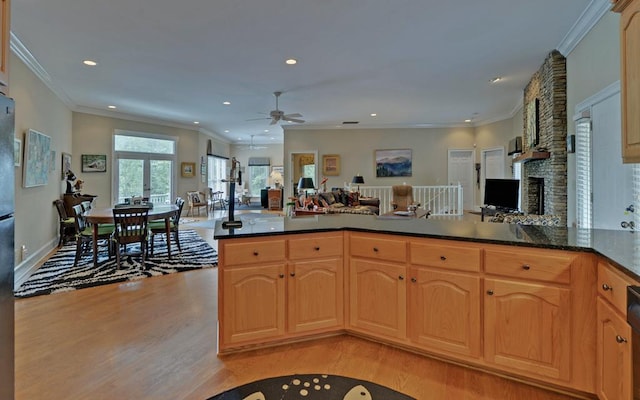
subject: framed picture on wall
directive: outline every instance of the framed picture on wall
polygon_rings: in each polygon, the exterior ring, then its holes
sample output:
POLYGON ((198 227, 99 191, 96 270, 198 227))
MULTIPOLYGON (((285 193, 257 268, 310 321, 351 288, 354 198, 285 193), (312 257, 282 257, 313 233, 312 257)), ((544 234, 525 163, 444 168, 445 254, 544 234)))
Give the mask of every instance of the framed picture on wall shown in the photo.
POLYGON ((20 139, 14 138, 14 166, 18 167, 21 165, 22 151, 22 142, 20 139))
POLYGON ((194 177, 195 175, 195 170, 196 166, 195 162, 182 162, 181 165, 181 176, 184 177, 194 177))
POLYGON ((51 138, 35 130, 29 129, 25 135, 25 150, 23 170, 23 177, 24 175, 23 186, 24 188, 47 185, 48 179, 50 161, 49 163, 51 138))
POLYGON ((340 156, 335 154, 327 154, 323 155, 322 172, 323 175, 330 176, 335 176, 340 175, 340 156))
POLYGON ((61 180, 65 181, 67 174, 67 173, 71 168, 71 154, 63 152, 61 154, 61 162, 62 160, 61 169, 61 180))
POLYGON ((391 149, 389 150, 375 150, 376 177, 408 177, 412 176, 412 149, 391 149))
POLYGON ((81 167, 82 172, 106 172, 107 168, 106 163, 107 163, 106 159, 106 155, 91 155, 83 154, 82 157, 82 169, 81 167))

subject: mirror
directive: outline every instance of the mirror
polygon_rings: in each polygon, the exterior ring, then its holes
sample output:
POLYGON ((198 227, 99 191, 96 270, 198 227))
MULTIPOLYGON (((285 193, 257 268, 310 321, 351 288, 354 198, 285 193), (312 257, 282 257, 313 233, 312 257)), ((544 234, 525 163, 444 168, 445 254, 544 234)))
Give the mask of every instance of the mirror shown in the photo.
POLYGON ((297 195, 297 186, 298 182, 301 177, 309 177, 313 179, 314 185, 316 188, 318 184, 317 179, 316 167, 317 157, 317 151, 304 151, 302 152, 294 152, 290 153, 290 158, 289 173, 285 175, 289 177, 289 186, 288 184, 289 195, 297 195))

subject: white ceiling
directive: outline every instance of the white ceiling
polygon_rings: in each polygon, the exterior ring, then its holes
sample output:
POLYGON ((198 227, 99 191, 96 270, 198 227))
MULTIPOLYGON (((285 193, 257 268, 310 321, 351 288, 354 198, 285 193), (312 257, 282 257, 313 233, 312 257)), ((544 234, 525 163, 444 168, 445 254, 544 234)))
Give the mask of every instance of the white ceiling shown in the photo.
POLYGON ((301 113, 307 122, 299 127, 337 128, 344 121, 360 121, 359 127, 464 126, 464 119, 473 118, 472 124, 509 118, 522 102, 523 89, 550 51, 562 45, 585 10, 607 6, 607 0, 269 0, 21 0, 12 2, 12 45, 21 43, 41 69, 42 78, 73 110, 163 122, 197 129, 192 122, 199 121, 199 128, 228 138, 231 142, 247 141, 255 134, 255 143, 282 142, 282 125, 269 126, 268 112, 275 107, 274 91, 282 91, 279 108, 286 113, 301 113), (287 66, 284 62, 289 56, 300 60, 296 66, 287 66), (95 67, 86 67, 81 62, 88 58, 100 63, 95 67), (501 82, 490 84, 490 78, 503 77, 501 82), (118 106, 115 112, 106 109, 108 105, 118 106))

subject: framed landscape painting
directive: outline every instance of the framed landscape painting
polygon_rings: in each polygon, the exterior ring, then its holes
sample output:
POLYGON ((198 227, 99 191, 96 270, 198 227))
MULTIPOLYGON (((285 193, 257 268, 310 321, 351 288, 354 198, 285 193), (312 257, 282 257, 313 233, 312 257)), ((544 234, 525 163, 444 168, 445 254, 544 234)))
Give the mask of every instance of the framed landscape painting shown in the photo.
POLYGON ((391 149, 389 150, 375 150, 376 177, 408 177, 412 176, 412 149, 391 149))
POLYGON ((322 174, 328 176, 335 176, 340 175, 340 156, 333 154, 323 155, 323 165, 322 174))
POLYGON ((81 160, 81 164, 82 172, 106 172, 106 155, 91 155, 83 154, 81 160))
POLYGON ((42 186, 48 184, 48 179, 50 164, 50 159, 51 152, 50 148, 51 144, 51 138, 35 130, 29 129, 25 135, 25 149, 23 171, 23 187, 27 188, 29 187, 42 186))

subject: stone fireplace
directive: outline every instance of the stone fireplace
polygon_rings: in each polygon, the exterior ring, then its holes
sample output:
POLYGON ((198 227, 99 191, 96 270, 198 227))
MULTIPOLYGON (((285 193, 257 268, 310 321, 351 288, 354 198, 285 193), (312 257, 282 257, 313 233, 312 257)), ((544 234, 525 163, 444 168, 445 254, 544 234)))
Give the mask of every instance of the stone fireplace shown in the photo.
POLYGON ((534 75, 524 91, 524 103, 523 122, 524 126, 523 145, 523 155, 519 157, 522 164, 522 210, 527 213, 557 215, 561 220, 561 224, 566 225, 567 217, 567 158, 566 147, 567 125, 566 94, 566 58, 555 49, 548 56, 541 67, 534 75))

